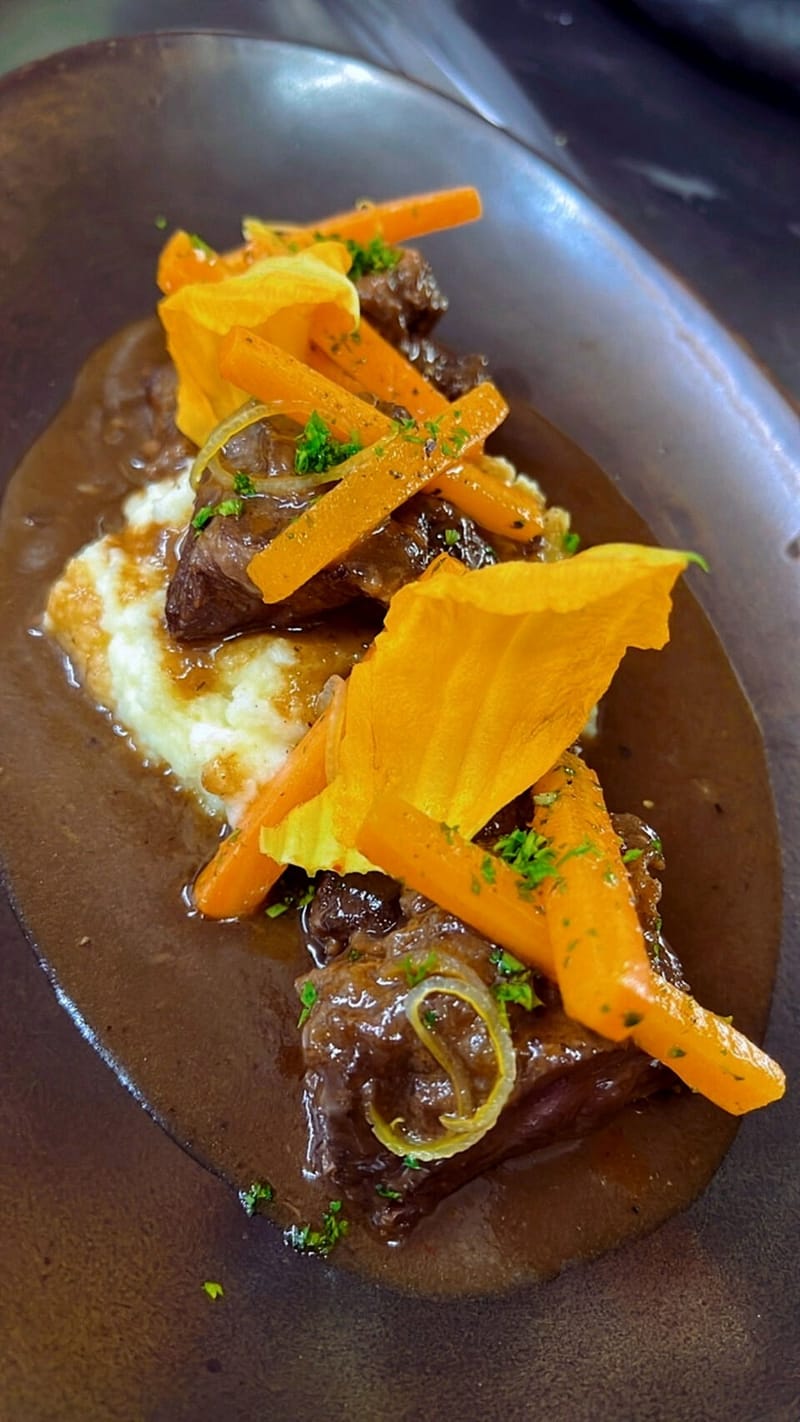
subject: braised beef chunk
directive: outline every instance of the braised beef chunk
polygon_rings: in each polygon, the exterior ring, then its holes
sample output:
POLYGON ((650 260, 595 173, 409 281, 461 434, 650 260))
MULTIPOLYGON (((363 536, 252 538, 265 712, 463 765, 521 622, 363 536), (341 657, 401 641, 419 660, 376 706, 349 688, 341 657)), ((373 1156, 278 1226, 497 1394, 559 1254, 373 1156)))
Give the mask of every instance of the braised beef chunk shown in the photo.
POLYGON ((448 310, 448 303, 428 262, 415 249, 405 249, 398 263, 390 269, 361 277, 356 284, 362 313, 387 341, 399 347, 408 336, 428 336, 440 318, 448 310))
POLYGON ((284 418, 254 425, 226 447, 226 470, 218 463, 215 476, 207 471, 196 494, 195 513, 223 504, 236 495, 233 469, 245 467, 256 492, 237 502, 236 511, 212 516, 202 528, 189 527, 184 534, 166 599, 166 619, 171 634, 180 641, 205 640, 258 629, 299 629, 319 621, 325 614, 357 599, 369 599, 383 605, 405 584, 417 578, 439 554, 446 551, 473 569, 498 560, 494 548, 471 520, 461 515, 445 500, 422 495, 412 498, 370 536, 355 546, 343 561, 324 570, 284 601, 267 605, 246 571, 251 558, 302 512, 326 485, 308 489, 293 467, 299 426, 284 418))
POLYGON ((377 871, 363 875, 353 874, 342 876, 324 872, 317 886, 314 898, 304 914, 302 925, 306 945, 317 963, 325 963, 343 951, 356 931, 375 937, 381 937, 393 929, 400 920, 400 886, 393 880, 377 871))
POLYGON ((431 268, 419 252, 407 248, 396 266, 385 272, 374 273, 360 279, 357 284, 362 313, 390 343, 402 350, 423 376, 451 401, 458 398, 488 377, 488 365, 484 355, 457 355, 432 337, 431 333, 448 305, 431 268))
MULTIPOLYGON (((505 1159, 563 1141, 575 1140, 606 1123, 627 1104, 674 1084, 673 1075, 629 1044, 614 1044, 565 1017, 557 989, 533 973, 524 977, 532 991, 532 1010, 512 1001, 505 1003, 516 1060, 516 1077, 512 1093, 496 1124, 470 1148, 448 1158, 427 1162, 394 1154, 380 1144, 369 1121, 372 1112, 389 1122, 401 1120, 410 1139, 439 1139, 442 1114, 464 1109, 464 1091, 474 1107, 485 1098, 495 1074, 495 1060, 482 1019, 467 1002, 434 987, 423 1001, 431 1028, 446 1045, 446 1070, 410 1025, 404 1006, 410 984, 460 973, 474 974, 491 989, 507 981, 497 947, 420 896, 394 889, 386 911, 395 916, 393 926, 380 936, 380 910, 375 903, 376 883, 359 885, 357 876, 349 876, 346 884, 327 874, 320 888, 322 903, 310 916, 333 946, 331 962, 309 974, 318 995, 303 1032, 310 1168, 358 1206, 378 1231, 399 1236, 450 1192, 505 1159)), ((642 855, 630 865, 637 905, 653 962, 665 976, 685 987, 680 965, 661 940, 657 909, 660 886, 650 871, 661 862, 657 837, 631 815, 616 819, 627 848, 642 848, 642 855)))

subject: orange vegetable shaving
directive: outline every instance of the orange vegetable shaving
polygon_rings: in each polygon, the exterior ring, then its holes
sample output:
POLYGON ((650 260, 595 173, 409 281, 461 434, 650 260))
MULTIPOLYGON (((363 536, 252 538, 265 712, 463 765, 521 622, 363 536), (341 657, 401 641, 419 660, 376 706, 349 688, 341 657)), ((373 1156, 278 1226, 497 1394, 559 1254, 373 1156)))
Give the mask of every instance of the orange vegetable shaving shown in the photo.
POLYGON ((336 561, 381 524, 398 507, 494 430, 509 411, 497 388, 486 383, 475 388, 449 408, 429 446, 426 437, 400 432, 350 458, 338 467, 340 481, 306 510, 248 563, 248 574, 267 602, 277 602, 288 596, 329 564, 336 561))
POLYGON ((543 886, 542 896, 556 965, 556 978, 568 1016, 604 1035, 618 1041, 630 1034, 619 1000, 623 982, 647 981, 651 968, 620 844, 609 817, 597 777, 581 758, 567 751, 536 786, 537 802, 532 828, 548 842, 554 870, 543 886))
POLYGON ((290 401, 299 397, 309 402, 329 426, 355 431, 366 445, 391 432, 391 421, 373 406, 347 392, 303 362, 262 338, 242 329, 233 329, 219 344, 219 369, 222 376, 256 398, 267 403, 274 400, 290 401))
MULTIPOLYGON (((536 786, 537 793, 569 794, 563 767, 574 768, 581 780, 569 806, 556 820, 571 833, 581 830, 578 846, 591 834, 601 842, 601 856, 585 855, 596 883, 578 882, 570 867, 583 861, 580 854, 558 860, 559 843, 556 847, 556 874, 526 902, 515 870, 389 792, 372 803, 357 834, 358 847, 375 864, 451 912, 561 985, 563 972, 564 918, 581 937, 569 950, 576 974, 586 969, 592 983, 616 1003, 602 1018, 601 1034, 619 1040, 630 1037, 651 1056, 671 1067, 684 1082, 732 1114, 741 1114, 782 1097, 785 1087, 784 1073, 774 1061, 727 1022, 666 981, 650 967, 638 928, 644 968, 623 920, 624 945, 617 944, 607 914, 601 885, 607 885, 604 853, 613 851, 614 832, 604 807, 596 802, 596 778, 572 756, 536 786), (592 928, 598 926, 599 950, 591 946, 592 928), (580 944, 590 941, 581 963, 580 944)), ((571 1017, 597 1032, 595 994, 571 986, 572 1004, 565 998, 564 1007, 571 1017)), ((620 885, 629 878, 620 857, 620 885)))
POLYGON ((194 885, 194 901, 200 912, 209 918, 224 919, 251 913, 262 901, 281 875, 285 866, 264 855, 259 847, 262 827, 278 824, 292 808, 316 796, 326 785, 326 760, 331 736, 339 733, 345 683, 339 680, 327 708, 289 755, 280 770, 258 793, 248 809, 240 826, 223 840, 213 858, 200 873, 194 885))
POLYGON ((358 297, 346 274, 350 256, 343 245, 324 241, 305 253, 264 258, 236 274, 224 273, 218 280, 193 282, 179 287, 159 303, 159 314, 166 333, 168 349, 179 374, 177 418, 178 427, 200 447, 215 426, 244 402, 246 390, 220 375, 219 352, 222 340, 233 327, 250 329, 268 337, 275 345, 301 356, 307 352, 310 321, 317 306, 331 303, 342 306, 352 324, 358 318, 358 297))
POLYGON ((541 777, 579 733, 609 683, 627 647, 661 647, 667 639, 672 586, 689 561, 689 554, 627 545, 604 545, 558 563, 509 562, 469 572, 447 557, 428 576, 396 592, 370 657, 351 671, 336 775, 322 795, 264 834, 263 848, 278 860, 299 864, 311 872, 324 868, 364 869, 364 856, 353 849, 356 834, 374 798, 391 789, 438 822, 445 821, 469 839, 499 809, 541 777))
MULTIPOLYGON (((342 371, 339 385, 329 378, 334 361, 312 345, 311 365, 323 365, 322 374, 258 336, 243 330, 232 330, 219 347, 219 366, 221 377, 263 402, 301 397, 309 401, 330 426, 346 431, 356 431, 366 445, 392 433, 392 420, 353 393, 354 377, 342 371)), ((464 468, 443 470, 428 488, 430 492, 442 495, 487 530, 523 542, 542 532, 544 508, 540 500, 520 483, 508 485, 478 465, 466 462, 464 468)), ((449 409, 448 403, 434 390, 440 413, 449 409)))
POLYGON ((627 1017, 640 1019, 630 1032, 633 1039, 642 1050, 665 1063, 692 1089, 701 1093, 724 1110, 737 1115, 759 1108, 781 1098, 785 1091, 785 1074, 776 1062, 725 1019, 702 1007, 691 997, 653 972, 645 982, 625 982, 622 1003, 627 1017))
POLYGON ((361 388, 384 402, 404 407, 413 418, 421 422, 438 416, 448 407, 445 397, 428 382, 403 354, 387 341, 362 317, 356 331, 332 308, 316 313, 311 330, 311 339, 351 380, 360 384, 361 388))
POLYGON ((555 977, 555 961, 544 914, 533 906, 517 873, 497 856, 467 840, 447 824, 437 822, 395 794, 388 791, 373 802, 356 834, 356 847, 372 863, 458 917, 491 940, 500 943, 550 979, 555 977))

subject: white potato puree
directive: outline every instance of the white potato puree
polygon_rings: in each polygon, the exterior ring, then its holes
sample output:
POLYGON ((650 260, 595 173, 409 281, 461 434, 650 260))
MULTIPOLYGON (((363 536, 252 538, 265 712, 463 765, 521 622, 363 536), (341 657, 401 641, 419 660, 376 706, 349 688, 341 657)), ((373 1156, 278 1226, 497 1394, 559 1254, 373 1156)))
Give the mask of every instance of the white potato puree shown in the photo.
POLYGON ((270 778, 307 727, 291 715, 288 677, 297 655, 290 641, 276 634, 261 633, 224 642, 212 649, 178 648, 169 636, 164 619, 169 550, 192 514, 193 500, 187 468, 183 473, 151 484, 129 496, 123 509, 125 523, 120 532, 97 538, 74 557, 50 592, 44 629, 57 640, 69 658, 75 678, 126 732, 133 746, 146 762, 168 768, 178 785, 193 794, 207 812, 236 824, 258 784, 270 778))

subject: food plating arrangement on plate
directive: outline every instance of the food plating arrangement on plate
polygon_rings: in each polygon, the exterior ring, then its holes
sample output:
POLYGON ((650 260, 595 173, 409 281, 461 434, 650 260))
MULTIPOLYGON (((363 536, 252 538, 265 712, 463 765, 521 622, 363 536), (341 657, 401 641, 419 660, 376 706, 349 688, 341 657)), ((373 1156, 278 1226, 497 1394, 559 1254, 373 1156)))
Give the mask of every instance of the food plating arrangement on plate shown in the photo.
POLYGON ((703 553, 622 540, 583 547, 567 510, 548 502, 547 473, 504 439, 507 403, 484 355, 455 353, 437 338, 447 299, 415 240, 481 218, 478 192, 463 187, 353 208, 307 226, 245 218, 242 246, 220 254, 194 233, 174 231, 158 259, 159 316, 125 329, 89 359, 70 401, 16 474, 5 512, 4 544, 40 538, 19 617, 28 683, 41 698, 58 685, 53 754, 90 747, 107 811, 108 846, 130 845, 112 892, 99 863, 95 893, 85 865, 86 837, 76 819, 71 914, 85 932, 51 939, 44 951, 55 977, 92 951, 97 981, 76 1007, 92 1040, 177 1138, 229 1180, 247 1210, 269 1216, 291 1246, 421 1290, 470 1291, 548 1275, 656 1225, 703 1189, 732 1136, 731 1119, 780 1098, 784 1073, 729 1017, 724 974, 701 1003, 691 990, 695 971, 660 911, 661 885, 681 847, 648 821, 647 763, 640 761, 637 804, 616 804, 600 780, 606 694, 629 648, 654 658, 667 642, 675 585, 703 553), (117 1041, 106 1003, 142 1000, 138 1029, 117 1041), (176 1027, 193 995, 207 998, 203 1043, 176 1027), (190 1075, 198 1084, 178 1103, 173 1083, 190 1075))

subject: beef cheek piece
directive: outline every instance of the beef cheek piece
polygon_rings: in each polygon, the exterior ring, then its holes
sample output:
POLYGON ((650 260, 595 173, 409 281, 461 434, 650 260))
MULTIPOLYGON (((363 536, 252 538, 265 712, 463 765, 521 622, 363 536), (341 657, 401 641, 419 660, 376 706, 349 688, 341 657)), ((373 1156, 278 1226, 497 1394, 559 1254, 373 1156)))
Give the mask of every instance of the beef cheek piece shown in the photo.
POLYGON ((371 273, 356 282, 362 313, 384 338, 403 352, 426 379, 451 401, 457 399, 489 376, 486 357, 478 354, 457 355, 430 334, 448 307, 448 301, 442 292, 430 266, 417 250, 405 249, 396 265, 387 271, 371 273))
MULTIPOLYGON (((369 599, 385 607, 399 587, 417 578, 440 553, 449 552, 473 570, 497 561, 508 540, 488 540, 473 522, 445 500, 420 494, 408 501, 337 564, 329 566, 285 600, 267 605, 247 573, 248 563, 330 485, 308 486, 294 468, 295 449, 302 427, 282 416, 251 427, 226 445, 224 459, 205 472, 197 492, 194 515, 234 503, 232 511, 213 515, 201 529, 191 524, 182 538, 176 567, 167 590, 166 619, 171 634, 179 641, 206 640, 259 629, 298 630, 320 621, 325 614, 358 599, 369 599), (237 496, 236 469, 246 470, 253 491, 245 497, 237 496)), ((532 544, 527 556, 539 556, 541 550, 532 544)), ((518 545, 508 546, 519 557, 518 545)))
MULTIPOLYGON (((581 1137, 605 1124, 629 1103, 676 1084, 674 1076, 630 1044, 614 1044, 566 1017, 556 987, 531 973, 527 979, 533 991, 533 1010, 511 1001, 504 1003, 517 1064, 514 1088, 496 1124, 477 1143, 450 1158, 425 1162, 410 1153, 402 1158, 383 1147, 372 1130, 368 1114, 376 1110, 386 1122, 402 1118, 408 1136, 430 1141, 442 1138, 441 1116, 457 1108, 453 1080, 410 1025, 404 1008, 409 986, 429 974, 446 976, 462 964, 492 990, 508 982, 499 948, 426 900, 374 876, 339 878, 325 874, 303 922, 317 962, 330 960, 300 981, 313 983, 317 996, 302 1032, 305 1067, 304 1097, 309 1127, 309 1168, 348 1198, 380 1233, 398 1238, 452 1191, 508 1158, 581 1137)), ((483 1023, 472 1007, 444 993, 431 992, 424 1002, 431 1033, 439 1035, 448 1061, 477 1106, 489 1092, 497 1067, 483 1023)), ((657 837, 634 816, 621 816, 614 825, 627 847, 643 851, 629 871, 651 959, 664 976, 686 988, 679 962, 661 938, 657 908, 661 885, 652 871, 663 868, 657 837)))

